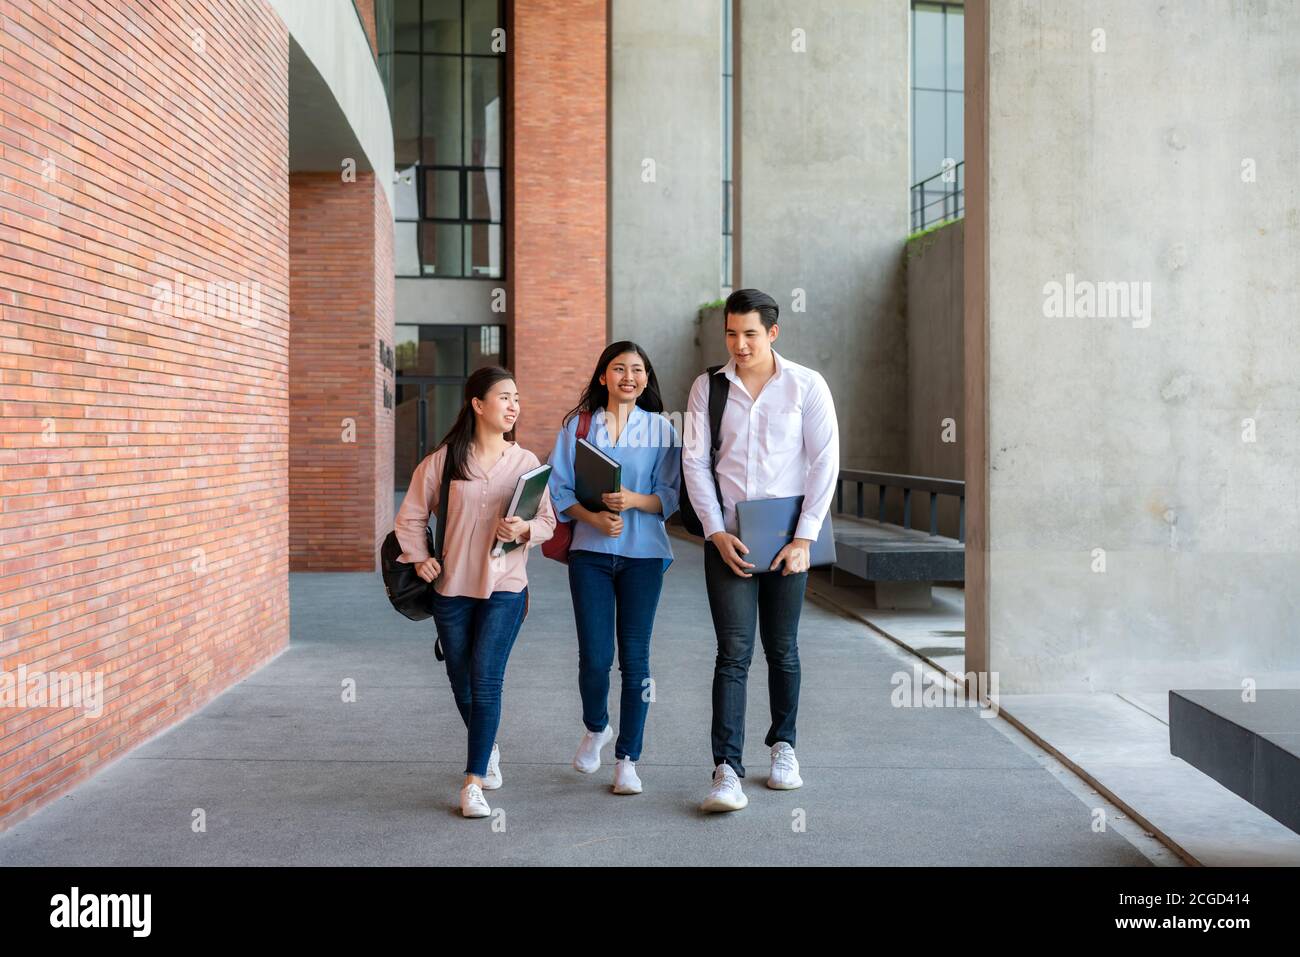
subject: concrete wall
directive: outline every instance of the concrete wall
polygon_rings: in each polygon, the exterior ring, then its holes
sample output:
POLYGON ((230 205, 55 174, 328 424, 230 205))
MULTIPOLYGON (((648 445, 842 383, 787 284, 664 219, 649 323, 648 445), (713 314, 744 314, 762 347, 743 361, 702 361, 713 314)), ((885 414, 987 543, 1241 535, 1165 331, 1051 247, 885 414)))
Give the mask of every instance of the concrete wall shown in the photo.
MULTIPOLYGON (((960 480, 964 478, 963 357, 963 280, 964 221, 959 220, 908 242, 905 252, 906 279, 908 451, 905 471, 911 474, 960 480)), ((940 533, 957 536, 959 507, 956 500, 946 496, 939 499, 940 533)), ((928 528, 928 499, 922 497, 914 503, 913 527, 928 528)))
POLYGON ((906 352, 901 250, 908 231, 908 4, 851 0, 744 0, 739 12, 739 233, 738 285, 767 290, 782 306, 781 335, 776 348, 789 358, 822 370, 834 392, 841 433, 841 463, 846 467, 902 471, 906 461, 906 352), (796 314, 791 307, 796 288, 806 294, 806 312, 796 314), (802 30, 806 52, 794 52, 795 30, 802 30))
POLYGON ((718 298, 721 237, 721 107, 720 12, 717 0, 663 0, 649 5, 641 0, 612 0, 610 51, 610 340, 634 339, 649 352, 667 409, 684 409, 689 386, 699 371, 695 348, 696 317, 700 304, 718 298), (654 182, 643 181, 644 161, 654 162, 654 182))
MULTIPOLYGON (((346 128, 360 145, 362 156, 356 157, 358 170, 379 171, 379 181, 389 210, 395 208, 391 172, 394 168, 392 126, 381 78, 377 70, 371 45, 352 0, 266 0, 287 26, 290 36, 306 55, 324 81, 346 120, 346 128)), ((296 169, 314 168, 300 165, 296 169)), ((330 168, 339 169, 335 162, 330 168)))
POLYGON ((1300 554, 1300 334, 1300 182, 1293 173, 1300 150, 1300 4, 1202 0, 1171 4, 1037 0, 989 4, 988 369, 989 622, 991 662, 1005 692, 1120 690, 1161 692, 1171 687, 1239 687, 1243 679, 1294 687, 1300 679, 1300 554), (1046 283, 1076 280, 1150 283, 1153 307, 1145 318, 1048 318, 1044 312, 1046 283), (1105 549, 1105 572, 1095 572, 1094 549, 1105 549), (1257 181, 1242 181, 1245 160, 1253 161, 1257 181), (1105 30, 1105 52, 1093 51, 1097 29, 1105 30), (1247 418, 1255 421, 1255 441, 1243 441, 1247 418))
POLYGON ((505 313, 493 311, 494 290, 506 288, 505 280, 491 281, 471 279, 399 278, 395 282, 396 319, 399 324, 505 324, 505 313))

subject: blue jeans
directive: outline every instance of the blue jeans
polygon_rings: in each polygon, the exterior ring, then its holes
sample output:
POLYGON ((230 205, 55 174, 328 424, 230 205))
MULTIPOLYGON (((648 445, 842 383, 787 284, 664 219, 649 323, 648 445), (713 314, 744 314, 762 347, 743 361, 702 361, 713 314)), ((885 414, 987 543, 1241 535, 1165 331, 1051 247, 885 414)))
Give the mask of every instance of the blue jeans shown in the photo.
POLYGON ((768 687, 771 724, 764 742, 769 748, 781 740, 794 747, 801 672, 797 644, 798 625, 807 581, 807 572, 784 576, 780 571, 756 572, 749 578, 739 577, 728 567, 712 542, 705 542, 706 587, 718 645, 712 692, 713 711, 711 737, 714 765, 728 763, 742 779, 745 775, 742 759, 745 731, 747 679, 755 643, 756 618, 768 667, 768 687))
POLYGON ((518 592, 495 591, 486 599, 459 596, 445 597, 432 590, 432 610, 456 704, 468 730, 466 774, 484 776, 500 722, 502 690, 507 661, 523 621, 527 592, 527 587, 518 592))
POLYGON ((610 678, 616 643, 621 677, 620 729, 615 745, 615 758, 640 759, 645 722, 649 707, 649 655, 652 630, 663 579, 664 563, 662 558, 633 558, 580 550, 569 551, 569 577, 579 645, 579 683, 585 728, 599 733, 609 724, 608 705, 610 678))

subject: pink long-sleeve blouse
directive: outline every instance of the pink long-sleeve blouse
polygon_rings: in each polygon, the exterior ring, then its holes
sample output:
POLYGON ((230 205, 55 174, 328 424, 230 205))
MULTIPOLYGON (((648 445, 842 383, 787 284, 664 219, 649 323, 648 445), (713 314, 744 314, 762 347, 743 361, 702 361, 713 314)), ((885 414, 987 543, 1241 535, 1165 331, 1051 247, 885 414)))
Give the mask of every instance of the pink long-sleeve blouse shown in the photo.
MULTIPOLYGON (((527 584, 526 564, 529 552, 553 535, 556 519, 548 491, 543 496, 535 518, 529 521, 529 541, 497 558, 491 558, 497 522, 506 514, 519 476, 541 465, 535 454, 513 442, 486 473, 470 454, 465 467, 471 479, 451 481, 442 570, 434 585, 438 593, 447 597, 461 596, 487 598, 495 591, 521 591, 527 584)), ((442 471, 447 451, 445 445, 430 453, 416 468, 395 520, 395 532, 403 550, 398 560, 417 564, 429 558, 424 530, 437 510, 442 471)))

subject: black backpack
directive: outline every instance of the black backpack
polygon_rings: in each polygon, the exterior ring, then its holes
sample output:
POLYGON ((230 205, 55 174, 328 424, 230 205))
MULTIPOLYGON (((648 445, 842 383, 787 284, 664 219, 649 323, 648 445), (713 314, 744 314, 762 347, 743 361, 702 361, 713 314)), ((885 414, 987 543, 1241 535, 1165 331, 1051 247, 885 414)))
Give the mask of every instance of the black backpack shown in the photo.
MULTIPOLYGON (((381 570, 386 592, 393 607, 406 618, 415 621, 424 620, 432 616, 431 600, 435 584, 422 580, 415 571, 415 564, 397 560, 403 550, 394 530, 388 534, 381 548, 381 570)), ((440 487, 436 535, 432 534, 426 524, 425 530, 427 550, 432 557, 442 561, 450 486, 450 470, 444 467, 440 487)), ((438 660, 445 660, 439 640, 435 644, 435 655, 438 660)))
MULTIPOLYGON (((716 473, 716 464, 721 441, 721 423, 729 392, 729 380, 725 377, 717 374, 722 365, 708 367, 709 382, 710 468, 719 504, 721 505, 722 497, 716 473)), ((687 486, 683 477, 680 490, 679 505, 683 527, 692 535, 703 536, 702 524, 690 500, 687 486)))

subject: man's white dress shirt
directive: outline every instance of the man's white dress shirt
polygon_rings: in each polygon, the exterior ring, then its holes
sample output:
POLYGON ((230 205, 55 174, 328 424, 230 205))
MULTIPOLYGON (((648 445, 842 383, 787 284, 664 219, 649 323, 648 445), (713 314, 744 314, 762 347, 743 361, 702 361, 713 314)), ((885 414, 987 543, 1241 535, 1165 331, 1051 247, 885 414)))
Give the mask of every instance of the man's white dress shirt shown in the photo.
POLYGON ((737 535, 736 504, 741 501, 804 495, 804 503, 794 537, 816 540, 836 490, 839 468, 838 430, 831 391, 820 372, 785 359, 773 350, 776 371, 754 400, 736 372, 734 357, 715 374, 727 376, 730 386, 721 425, 721 442, 716 470, 722 497, 721 509, 709 467, 708 372, 701 374, 694 382, 689 395, 682 461, 683 478, 706 537, 723 530, 737 535))

